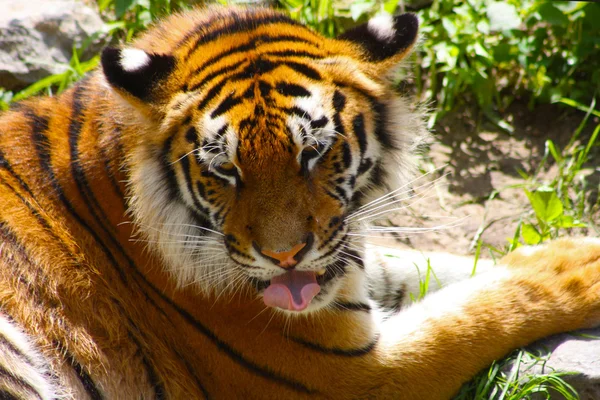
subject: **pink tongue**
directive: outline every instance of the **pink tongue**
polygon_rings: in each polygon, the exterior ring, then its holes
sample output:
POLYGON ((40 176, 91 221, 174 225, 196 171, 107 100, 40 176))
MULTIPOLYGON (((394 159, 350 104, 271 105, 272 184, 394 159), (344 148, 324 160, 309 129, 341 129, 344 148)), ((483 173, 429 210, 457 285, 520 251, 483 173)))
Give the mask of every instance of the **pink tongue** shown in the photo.
POLYGON ((267 306, 280 308, 289 310, 300 311, 305 309, 313 298, 320 292, 320 287, 316 282, 316 276, 315 272, 301 271, 292 270, 273 278, 272 277, 270 286, 266 289, 263 295, 264 302, 267 306))

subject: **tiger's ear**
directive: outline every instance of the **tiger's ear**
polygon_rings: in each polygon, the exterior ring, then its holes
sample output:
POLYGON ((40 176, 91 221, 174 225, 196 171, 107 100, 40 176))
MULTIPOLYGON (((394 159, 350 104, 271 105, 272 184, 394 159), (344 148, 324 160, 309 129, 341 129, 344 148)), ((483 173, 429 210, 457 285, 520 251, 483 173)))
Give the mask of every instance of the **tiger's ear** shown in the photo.
POLYGON ((134 48, 125 48, 121 49, 110 47, 104 49, 101 58, 101 62, 104 74, 107 80, 112 86, 125 91, 143 101, 151 101, 153 93, 160 84, 173 70, 175 66, 175 57, 168 55, 152 54, 148 53, 143 50, 134 48))
POLYGON ((338 37, 338 39, 350 41, 360 46, 364 51, 369 60, 375 62, 390 61, 397 62, 404 58, 410 51, 416 42, 417 38, 419 22, 417 16, 413 14, 408 13, 396 16, 392 16, 388 14, 382 14, 371 19, 366 23, 358 26, 347 31, 338 37))

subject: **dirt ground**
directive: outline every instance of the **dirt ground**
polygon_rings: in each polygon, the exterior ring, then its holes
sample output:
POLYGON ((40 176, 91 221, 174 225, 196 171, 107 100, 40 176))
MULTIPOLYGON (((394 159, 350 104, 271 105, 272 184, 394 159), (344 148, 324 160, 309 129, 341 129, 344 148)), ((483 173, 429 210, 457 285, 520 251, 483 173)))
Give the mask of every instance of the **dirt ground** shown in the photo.
MULTIPOLYGON (((481 236, 483 243, 502 249, 514 235, 519 219, 532 217, 531 208, 523 189, 524 179, 519 175, 518 169, 530 174, 537 169, 544 154, 546 139, 552 139, 559 149, 564 147, 583 118, 584 113, 554 105, 540 106, 532 113, 524 104, 514 104, 504 116, 516 129, 510 134, 500 129, 468 108, 438 121, 434 131, 435 141, 423 164, 425 170, 437 169, 430 175, 416 182, 417 190, 407 209, 386 221, 396 226, 425 228, 420 232, 395 234, 398 247, 429 251, 444 251, 462 255, 473 254, 477 236, 481 236), (490 201, 490 195, 496 191, 497 195, 490 201)), ((600 148, 596 147, 585 172, 596 189, 600 180, 600 148)), ((557 166, 551 166, 540 173, 538 182, 550 181, 556 174, 557 166)), ((591 118, 580 139, 586 143, 593 129, 600 121, 591 118)), ((596 231, 579 229, 568 233, 575 235, 589 234, 597 236, 596 231)), ((491 250, 485 245, 481 253, 482 257, 491 257, 491 250)), ((597 194, 597 189, 590 194, 592 201, 596 202, 597 194)), ((600 222, 600 212, 592 220, 600 222)))

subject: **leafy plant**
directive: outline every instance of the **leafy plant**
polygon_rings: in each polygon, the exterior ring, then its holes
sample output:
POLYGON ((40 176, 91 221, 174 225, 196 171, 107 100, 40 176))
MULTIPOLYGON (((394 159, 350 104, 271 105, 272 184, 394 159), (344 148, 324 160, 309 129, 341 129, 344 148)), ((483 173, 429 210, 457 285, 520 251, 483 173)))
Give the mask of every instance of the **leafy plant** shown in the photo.
POLYGON ((301 21, 315 30, 329 37, 334 37, 345 30, 359 23, 365 22, 368 18, 382 12, 393 14, 396 10, 398 4, 398 0, 359 0, 351 2, 328 0, 280 0, 276 3, 288 12, 292 17, 301 21))
POLYGON ((559 394, 568 400, 578 400, 579 396, 573 388, 562 378, 569 373, 553 372, 539 374, 530 372, 535 366, 542 365, 546 362, 547 356, 543 357, 522 349, 516 351, 500 362, 495 362, 487 369, 481 372, 472 380, 463 386, 454 400, 485 400, 489 399, 508 400, 520 400, 536 398, 551 399, 553 395, 559 394), (520 370, 522 365, 527 365, 523 374, 520 370))
MULTIPOLYGON (((584 168, 589 159, 590 152, 600 141, 600 125, 596 126, 589 140, 583 144, 578 141, 579 136, 592 113, 600 116, 600 111, 594 110, 595 98, 586 112, 586 116, 572 136, 566 147, 561 152, 551 139, 546 141, 545 154, 535 174, 530 177, 522 173, 523 177, 530 181, 535 181, 537 173, 543 168, 550 157, 559 169, 556 175, 549 183, 539 186, 533 191, 526 190, 526 194, 532 206, 536 219, 536 223, 523 223, 521 227, 521 234, 524 244, 537 244, 549 239, 558 237, 561 229, 586 228, 590 223, 595 228, 592 216, 600 210, 600 198, 594 203, 591 198, 593 193, 588 186, 586 176, 594 171, 594 167, 584 168)), ((582 105, 569 99, 561 99, 565 103, 581 109, 582 105)), ((598 189, 594 194, 598 196, 598 189)))
POLYGON ((154 21, 164 16, 183 9, 187 9, 196 4, 202 2, 199 0, 97 0, 98 6, 105 17, 114 22, 109 22, 109 27, 115 31, 115 36, 123 40, 129 40, 137 33, 144 30, 154 21))
POLYGON ((64 72, 46 77, 36 82, 15 94, 9 91, 5 91, 0 88, 0 110, 7 110, 12 102, 19 101, 42 92, 48 95, 61 92, 80 79, 89 71, 95 68, 99 62, 99 56, 95 56, 84 62, 80 61, 81 50, 74 48, 71 59, 64 72))
POLYGON ((600 20, 600 4, 588 3, 515 0, 500 2, 481 0, 434 0, 431 7, 419 11, 425 40, 415 63, 417 92, 425 100, 437 100, 438 110, 444 113, 453 110, 460 102, 473 101, 492 118, 489 109, 495 108, 502 111, 518 96, 529 97, 531 107, 537 102, 549 103, 567 97, 580 101, 589 101, 600 84, 600 72, 589 60, 600 59, 600 27, 595 21, 600 20))

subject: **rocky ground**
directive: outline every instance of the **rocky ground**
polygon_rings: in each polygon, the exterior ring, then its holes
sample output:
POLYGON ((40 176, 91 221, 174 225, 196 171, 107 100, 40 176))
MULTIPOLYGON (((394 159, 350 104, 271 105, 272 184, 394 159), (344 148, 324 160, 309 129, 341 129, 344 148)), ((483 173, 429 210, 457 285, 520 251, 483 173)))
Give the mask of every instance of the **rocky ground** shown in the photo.
MULTIPOLYGON (((410 248, 425 251, 446 251, 458 254, 472 254, 477 237, 484 242, 482 257, 489 257, 491 253, 487 245, 502 249, 514 235, 519 220, 533 217, 531 207, 523 189, 527 184, 518 171, 532 174, 537 169, 544 154, 546 140, 551 139, 558 148, 563 148, 569 141, 585 114, 554 105, 539 106, 532 113, 525 105, 517 103, 507 111, 507 118, 516 130, 510 134, 498 128, 483 118, 478 118, 469 108, 444 118, 438 122, 434 132, 434 141, 423 165, 424 170, 435 170, 432 174, 416 182, 416 196, 409 200, 407 209, 389 219, 390 223, 400 226, 431 228, 440 227, 436 229, 396 235, 396 241, 401 248, 410 248)), ((596 147, 590 161, 582 171, 593 189, 589 193, 590 202, 596 202, 600 177, 600 148, 596 147)), ((595 230, 594 221, 600 222, 600 211, 597 206, 589 228, 574 230, 564 234, 579 235, 587 234, 598 236, 600 232, 595 230)), ((551 181, 558 171, 554 165, 541 171, 536 180, 537 184, 551 181)), ((594 127, 598 124, 598 120, 589 122, 580 139, 587 142, 594 127)))

